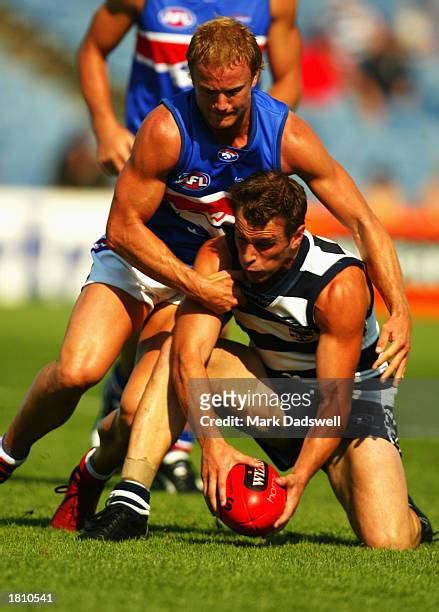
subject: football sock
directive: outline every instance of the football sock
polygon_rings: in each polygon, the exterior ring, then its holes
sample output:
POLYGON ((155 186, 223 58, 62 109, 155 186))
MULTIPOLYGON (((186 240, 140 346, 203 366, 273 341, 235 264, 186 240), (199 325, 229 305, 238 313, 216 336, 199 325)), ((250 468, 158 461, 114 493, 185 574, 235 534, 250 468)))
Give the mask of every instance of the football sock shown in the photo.
POLYGON ((182 460, 187 461, 189 460, 189 455, 186 451, 180 450, 176 450, 174 445, 169 452, 165 456, 163 460, 163 464, 170 465, 182 460))
POLYGON ((16 468, 23 464, 27 457, 21 458, 15 458, 8 452, 4 449, 3 444, 3 436, 0 439, 0 483, 2 483, 9 479, 13 472, 16 468))
POLYGON ((107 502, 108 506, 119 504, 125 505, 141 515, 147 517, 150 512, 150 507, 149 503, 150 499, 150 492, 142 484, 128 480, 122 480, 114 487, 107 502))
POLYGON ((104 475, 97 472, 94 467, 92 461, 93 456, 96 452, 96 448, 92 448, 87 452, 81 460, 80 464, 80 468, 83 478, 92 482, 97 480, 100 481, 106 481, 112 476, 113 472, 104 475))
POLYGON ((171 448, 170 453, 174 451, 180 451, 184 452, 188 454, 192 451, 194 443, 195 438, 193 432, 189 429, 185 429, 181 434, 179 438, 171 448))

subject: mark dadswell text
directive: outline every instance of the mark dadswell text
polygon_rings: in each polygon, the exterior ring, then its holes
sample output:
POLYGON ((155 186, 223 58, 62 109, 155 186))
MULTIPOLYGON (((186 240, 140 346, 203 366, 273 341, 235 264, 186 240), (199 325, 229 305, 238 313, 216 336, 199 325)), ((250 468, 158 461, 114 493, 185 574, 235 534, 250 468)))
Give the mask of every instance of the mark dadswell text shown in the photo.
POLYGON ((265 417, 248 415, 244 417, 240 416, 230 415, 223 417, 211 417, 203 414, 200 418, 200 425, 203 427, 235 427, 239 428, 248 427, 258 427, 262 428, 273 427, 341 427, 341 418, 339 414, 329 418, 322 418, 306 416, 299 418, 288 415, 265 417))

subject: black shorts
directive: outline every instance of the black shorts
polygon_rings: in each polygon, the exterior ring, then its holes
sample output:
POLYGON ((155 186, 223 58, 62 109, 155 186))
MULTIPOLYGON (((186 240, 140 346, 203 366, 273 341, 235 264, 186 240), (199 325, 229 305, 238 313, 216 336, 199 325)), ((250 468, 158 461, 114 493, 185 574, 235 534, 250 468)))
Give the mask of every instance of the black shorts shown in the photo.
MULTIPOLYGON (((369 437, 386 439, 400 451, 398 442, 397 427, 393 412, 394 402, 397 390, 389 383, 380 389, 366 390, 354 390, 351 410, 347 426, 343 433, 343 438, 347 440, 360 439, 369 437)), ((262 438, 254 436, 255 440, 273 462, 279 470, 283 471, 291 468, 297 460, 303 444, 303 438, 262 438)))

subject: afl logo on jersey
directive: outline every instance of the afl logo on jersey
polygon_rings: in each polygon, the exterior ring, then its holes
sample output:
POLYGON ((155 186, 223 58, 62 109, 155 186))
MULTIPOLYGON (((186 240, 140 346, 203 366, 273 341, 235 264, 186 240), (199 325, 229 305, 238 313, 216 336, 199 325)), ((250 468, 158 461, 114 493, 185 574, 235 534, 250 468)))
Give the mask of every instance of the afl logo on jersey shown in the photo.
POLYGON ((158 14, 159 21, 166 27, 179 30, 188 28, 192 26, 196 23, 196 18, 193 12, 183 7, 168 7, 161 10, 158 14))
POLYGON ((217 155, 220 160, 226 163, 232 163, 238 160, 239 158, 239 154, 234 150, 230 148, 223 148, 218 151, 217 155))
POLYGON ((194 172, 182 174, 177 178, 176 183, 185 189, 194 190, 203 190, 207 188, 210 184, 211 179, 209 175, 201 172, 194 172))

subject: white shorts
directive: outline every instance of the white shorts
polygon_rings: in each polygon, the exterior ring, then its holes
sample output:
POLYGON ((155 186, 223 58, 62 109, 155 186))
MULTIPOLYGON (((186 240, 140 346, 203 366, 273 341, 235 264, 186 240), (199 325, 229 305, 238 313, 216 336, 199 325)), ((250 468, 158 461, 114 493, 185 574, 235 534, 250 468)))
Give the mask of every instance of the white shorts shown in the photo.
POLYGON ((113 251, 109 249, 105 249, 97 252, 92 250, 91 254, 93 261, 92 267, 84 285, 85 286, 95 283, 100 283, 116 287, 124 291, 138 301, 147 303, 152 308, 161 303, 166 302, 174 304, 179 304, 184 297, 174 289, 166 286, 147 276, 131 265, 113 251))

